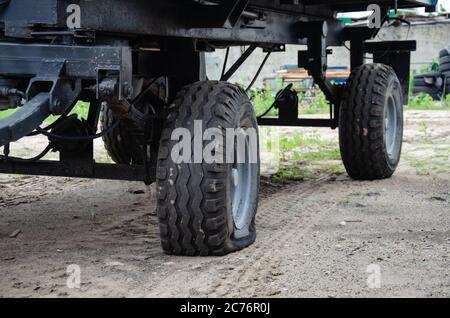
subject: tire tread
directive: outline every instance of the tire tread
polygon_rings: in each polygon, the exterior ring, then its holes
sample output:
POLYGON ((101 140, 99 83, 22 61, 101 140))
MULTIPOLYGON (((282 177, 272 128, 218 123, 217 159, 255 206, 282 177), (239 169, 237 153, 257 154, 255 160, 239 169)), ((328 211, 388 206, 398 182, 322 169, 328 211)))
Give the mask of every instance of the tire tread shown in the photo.
POLYGON ((348 174, 354 179, 359 180, 371 180, 382 179, 390 177, 394 171, 385 163, 384 156, 386 156, 384 148, 383 130, 383 117, 384 101, 382 97, 387 85, 390 76, 396 76, 394 70, 389 66, 382 64, 367 64, 353 70, 344 93, 343 100, 340 111, 340 141, 341 155, 348 174))
POLYGON ((239 87, 224 82, 204 81, 187 86, 178 93, 171 108, 160 145, 160 152, 158 158, 159 176, 157 184, 158 198, 158 206, 157 210, 160 226, 160 232, 163 250, 168 254, 190 256, 206 256, 210 255, 219 256, 241 249, 251 244, 255 239, 254 235, 243 242, 233 244, 226 216, 226 194, 224 182, 226 178, 226 167, 222 164, 189 164, 175 165, 169 156, 174 141, 170 140, 170 132, 177 128, 184 127, 192 127, 195 120, 202 120, 204 128, 213 127, 232 127, 233 123, 231 113, 237 111, 238 103, 246 95, 239 87))

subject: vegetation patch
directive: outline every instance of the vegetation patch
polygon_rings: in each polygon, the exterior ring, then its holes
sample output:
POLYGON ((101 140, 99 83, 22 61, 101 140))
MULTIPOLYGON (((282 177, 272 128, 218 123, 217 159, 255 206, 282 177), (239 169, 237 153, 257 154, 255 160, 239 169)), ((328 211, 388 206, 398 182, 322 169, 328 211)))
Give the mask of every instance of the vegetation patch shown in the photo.
MULTIPOLYGON (((279 137, 279 169, 275 174, 271 175, 271 180, 276 181, 295 180, 314 179, 321 174, 327 172, 327 173, 340 174, 344 173, 344 168, 341 162, 340 152, 337 142, 329 141, 323 139, 316 133, 306 133, 299 131, 293 131, 279 137)), ((262 139, 262 143, 269 149, 273 147, 273 140, 262 139)))
POLYGON ((432 97, 425 93, 421 93, 410 97, 408 106, 405 108, 408 110, 446 110, 450 109, 450 94, 445 97, 440 101, 434 101, 432 97))

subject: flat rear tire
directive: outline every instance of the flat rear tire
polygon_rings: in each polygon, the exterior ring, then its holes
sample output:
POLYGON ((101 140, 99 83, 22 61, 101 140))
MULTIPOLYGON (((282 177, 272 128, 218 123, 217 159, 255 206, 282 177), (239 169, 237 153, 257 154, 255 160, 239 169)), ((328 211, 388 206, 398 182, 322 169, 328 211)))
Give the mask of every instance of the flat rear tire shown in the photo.
MULTIPOLYGON (((166 254, 188 256, 219 256, 240 250, 252 244, 256 238, 255 219, 258 203, 259 181, 259 143, 256 117, 252 106, 245 92, 237 86, 225 82, 205 81, 189 85, 179 92, 172 106, 163 131, 159 151, 157 173, 157 207, 162 247, 166 254), (195 127, 200 121, 204 137, 207 129, 212 129, 223 132, 224 137, 228 128, 235 129, 251 130, 256 132, 256 152, 248 153, 250 147, 245 146, 245 159, 240 163, 229 162, 224 156, 222 162, 197 162, 195 156, 195 143, 191 143, 189 162, 181 162, 177 156, 183 156, 186 149, 180 150, 177 145, 181 140, 173 137, 173 132, 180 128, 188 132, 192 142, 196 132, 195 127)), ((222 147, 217 148, 216 153, 226 156, 228 144, 222 143, 222 147)), ((202 141, 204 150, 212 141, 202 141)))

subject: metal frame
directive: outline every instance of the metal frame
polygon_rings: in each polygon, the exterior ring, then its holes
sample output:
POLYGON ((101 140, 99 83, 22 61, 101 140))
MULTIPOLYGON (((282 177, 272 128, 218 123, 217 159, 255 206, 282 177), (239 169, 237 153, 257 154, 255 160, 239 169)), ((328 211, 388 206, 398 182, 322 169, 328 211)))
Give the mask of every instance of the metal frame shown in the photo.
POLYGON ((398 76, 402 89, 404 100, 404 104, 408 104, 409 96, 410 68, 411 60, 411 52, 415 51, 417 47, 416 41, 387 41, 383 42, 371 42, 365 43, 364 48, 365 52, 368 53, 373 54, 373 61, 376 63, 380 63, 388 65, 392 67, 398 76))
MULTIPOLYGON (((65 177, 81 178, 100 179, 131 181, 145 181, 146 172, 144 166, 132 165, 103 164, 93 163, 88 166, 82 166, 78 164, 75 166, 68 165, 67 163, 56 161, 44 161, 42 160, 38 162, 0 162, 0 173, 9 174, 16 174, 42 176, 65 177)), ((151 182, 156 181, 155 177, 153 177, 151 182)))

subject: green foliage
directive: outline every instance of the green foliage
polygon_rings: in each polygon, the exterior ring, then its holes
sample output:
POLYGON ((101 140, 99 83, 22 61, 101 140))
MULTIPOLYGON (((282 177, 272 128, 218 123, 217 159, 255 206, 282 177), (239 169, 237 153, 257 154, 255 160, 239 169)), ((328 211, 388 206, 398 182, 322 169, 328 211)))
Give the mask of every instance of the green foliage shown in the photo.
MULTIPOLYGON (((310 97, 304 95, 306 94, 299 93, 299 114, 304 114, 308 115, 317 114, 329 114, 329 105, 324 94, 320 91, 314 96, 310 97)), ((257 116, 259 116, 263 114, 271 107, 275 100, 275 95, 271 90, 265 89, 253 89, 249 94, 255 109, 257 116)), ((279 110, 273 109, 266 116, 277 116, 279 110)))
POLYGON ((302 132, 293 132, 282 136, 280 139, 280 152, 282 155, 282 160, 289 161, 289 159, 302 160, 340 160, 340 155, 337 143, 324 140, 317 134, 306 134, 302 132))
POLYGON ((80 118, 87 119, 89 110, 89 103, 80 101, 81 102, 78 102, 72 111, 71 114, 77 114, 79 119, 80 118))
POLYGON ((450 109, 450 94, 441 100, 443 101, 434 101, 432 97, 429 95, 425 93, 420 93, 420 94, 413 96, 410 97, 409 102, 407 109, 422 110, 441 110, 450 109))
POLYGON ((445 96, 442 101, 442 107, 445 109, 450 109, 450 94, 449 94, 445 96))
POLYGON ((287 133, 281 137, 279 142, 280 150, 280 169, 278 173, 271 178, 275 181, 292 180, 300 180, 310 178, 314 178, 314 176, 321 172, 326 171, 337 174, 342 174, 344 169, 339 161, 341 159, 338 144, 335 142, 324 140, 316 133, 308 134, 296 131, 287 133))
POLYGON ((450 167, 447 163, 450 155, 450 147, 439 152, 436 148, 437 153, 435 153, 433 157, 428 158, 425 160, 422 158, 408 153, 403 156, 406 161, 413 167, 416 169, 417 175, 424 176, 431 176, 435 177, 441 175, 448 175, 450 172, 450 167))
MULTIPOLYGON (((249 96, 252 101, 257 116, 259 116, 263 114, 271 107, 275 100, 274 95, 269 90, 261 89, 254 89, 248 94, 251 96, 249 96)), ((266 115, 269 116, 277 116, 278 112, 278 110, 273 109, 266 115)))
POLYGON ((439 58, 437 57, 435 57, 431 63, 420 68, 416 74, 414 75, 427 73, 434 72, 438 72, 439 70, 439 58))
POLYGON ((423 143, 432 143, 432 139, 430 134, 427 122, 424 121, 420 123, 419 131, 418 140, 423 143))
POLYGON ((324 93, 320 91, 314 97, 310 98, 308 98, 308 102, 302 102, 302 96, 299 96, 301 102, 300 109, 299 113, 302 114, 310 115, 315 114, 328 114, 330 111, 330 106, 328 102, 324 93))
POLYGON ((410 73, 410 77, 411 79, 409 85, 409 92, 411 96, 412 94, 414 81, 413 80, 416 75, 428 73, 433 72, 439 72, 440 65, 439 63, 439 59, 440 58, 436 57, 433 60, 433 62, 426 65, 422 67, 418 70, 412 71, 410 73))
POLYGON ((421 93, 417 95, 412 95, 409 100, 408 108, 415 109, 425 109, 429 107, 434 102, 433 98, 429 95, 425 93, 421 93))

